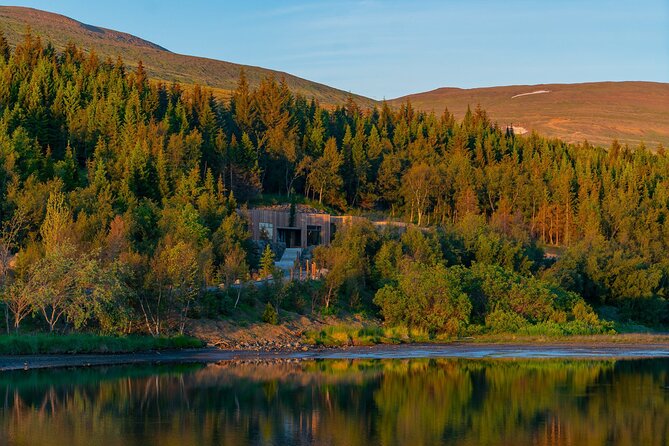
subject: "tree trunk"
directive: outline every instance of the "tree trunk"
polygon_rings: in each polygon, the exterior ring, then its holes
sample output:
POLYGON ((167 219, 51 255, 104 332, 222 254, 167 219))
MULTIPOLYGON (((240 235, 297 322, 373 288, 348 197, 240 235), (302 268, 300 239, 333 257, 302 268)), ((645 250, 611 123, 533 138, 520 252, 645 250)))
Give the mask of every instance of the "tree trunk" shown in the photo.
POLYGON ((328 293, 326 294, 325 303, 325 308, 328 309, 330 303, 332 291, 332 287, 329 287, 328 289, 328 293))
POLYGON ((153 336, 159 336, 160 332, 160 303, 161 305, 163 291, 161 286, 161 288, 159 292, 156 310, 155 323, 155 335, 153 336))
POLYGON ((559 206, 555 205, 556 213, 556 238, 555 243, 556 241, 556 246, 560 246, 560 210, 559 206))
POLYGON ((235 302, 234 307, 236 310, 239 301, 240 299, 242 289, 241 282, 240 285, 238 288, 237 297, 235 302))
POLYGON ((144 316, 147 329, 151 335, 154 335, 150 320, 149 321, 149 316, 143 302, 143 299, 140 298, 140 307, 144 316))

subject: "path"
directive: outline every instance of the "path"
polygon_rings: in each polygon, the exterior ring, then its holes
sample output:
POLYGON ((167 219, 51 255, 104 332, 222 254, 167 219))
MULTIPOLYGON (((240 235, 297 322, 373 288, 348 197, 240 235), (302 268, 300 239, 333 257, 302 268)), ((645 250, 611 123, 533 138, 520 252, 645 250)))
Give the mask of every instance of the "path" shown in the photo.
POLYGON ((289 277, 291 270, 293 270, 299 261, 300 261, 302 250, 301 248, 286 248, 280 260, 275 262, 275 266, 282 270, 284 277, 289 277))

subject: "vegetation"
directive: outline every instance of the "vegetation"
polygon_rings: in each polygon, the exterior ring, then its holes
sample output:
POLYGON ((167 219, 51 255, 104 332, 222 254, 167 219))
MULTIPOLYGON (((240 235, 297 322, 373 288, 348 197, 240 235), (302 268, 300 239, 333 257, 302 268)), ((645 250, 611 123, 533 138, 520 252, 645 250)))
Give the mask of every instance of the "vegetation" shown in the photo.
MULTIPOLYGON (((251 85, 257 85, 267 76, 280 74, 275 71, 264 68, 174 53, 156 44, 132 35, 80 22, 61 15, 35 9, 13 6, 0 6, 0 26, 12 47, 21 43, 27 28, 31 29, 33 34, 53 43, 56 49, 61 50, 67 47, 68 43, 75 42, 88 52, 95 52, 99 57, 116 59, 119 55, 135 68, 138 60, 142 60, 151 78, 167 82, 180 82, 190 89, 194 84, 209 85, 217 96, 228 98, 235 87, 240 69, 245 68, 251 85)), ((333 106, 344 102, 350 93, 288 74, 281 73, 292 90, 333 106)), ((374 104, 373 100, 355 95, 356 100, 366 104, 374 104)))
POLYGON ((265 309, 262 315, 262 321, 269 324, 276 325, 278 322, 278 314, 276 310, 272 304, 268 302, 265 307, 265 309))
POLYGON ((483 109, 468 110, 460 123, 447 110, 439 116, 415 111, 410 104, 363 111, 351 100, 332 110, 291 92, 286 83, 269 77, 252 90, 243 71, 231 100, 219 102, 209 90, 150 82, 142 64, 129 71, 122 61, 102 60, 69 44, 62 54, 29 34, 14 50, 0 38, 0 286, 6 331, 90 332, 108 334, 146 333, 155 336, 186 332, 190 318, 233 316, 248 306, 270 302, 278 317, 282 309, 334 313, 342 309, 383 317, 386 325, 436 338, 503 332, 569 334, 602 333, 612 328, 593 311, 605 305, 612 319, 660 326, 669 322, 668 283, 669 158, 661 146, 656 152, 612 143, 608 149, 531 135, 525 138, 492 123, 483 109), (312 284, 276 282, 259 288, 246 285, 247 278, 274 275, 273 254, 250 242, 246 223, 236 209, 267 194, 283 196, 292 203, 312 200, 336 210, 401 219, 407 224, 400 230, 380 230, 364 218, 338 230, 333 244, 315 250, 314 260, 328 275, 312 284))
POLYGON ((665 103, 669 100, 669 83, 627 81, 623 82, 594 82, 570 84, 545 84, 538 86, 503 86, 467 89, 442 88, 390 100, 391 105, 399 106, 408 101, 419 110, 442 110, 447 104, 452 113, 461 119, 464 115, 470 103, 478 103, 501 124, 511 124, 521 131, 534 130, 545 136, 558 137, 564 140, 574 142, 586 139, 592 143, 609 145, 613 138, 632 144, 644 143, 655 148, 657 144, 669 145, 669 128, 667 124, 665 103), (547 93, 516 96, 543 90, 547 93))
POLYGON ((194 348, 202 347, 203 343, 195 338, 183 336, 171 337, 156 337, 140 336, 118 337, 76 333, 77 334, 59 335, 38 334, 24 335, 6 335, 0 336, 0 355, 54 354, 89 353, 124 353, 155 350, 194 348))

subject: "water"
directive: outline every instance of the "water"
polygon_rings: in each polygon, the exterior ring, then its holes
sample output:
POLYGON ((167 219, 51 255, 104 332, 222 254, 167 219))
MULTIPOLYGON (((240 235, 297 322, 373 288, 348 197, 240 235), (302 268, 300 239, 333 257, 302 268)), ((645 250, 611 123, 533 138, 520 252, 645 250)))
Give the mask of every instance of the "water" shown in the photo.
POLYGON ((137 445, 412 445, 624 445, 645 446, 669 444, 669 359, 521 359, 407 358, 403 359, 323 359, 256 361, 224 361, 209 365, 127 366, 0 372, 0 445, 132 446, 137 445))

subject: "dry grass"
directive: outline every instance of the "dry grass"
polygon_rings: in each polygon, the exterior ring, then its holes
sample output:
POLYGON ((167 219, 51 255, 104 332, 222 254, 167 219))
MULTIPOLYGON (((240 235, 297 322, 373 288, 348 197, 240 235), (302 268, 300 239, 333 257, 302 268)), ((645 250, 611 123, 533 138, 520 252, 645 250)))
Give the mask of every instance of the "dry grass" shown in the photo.
POLYGON ((627 345, 631 344, 638 345, 669 345, 669 334, 626 333, 622 334, 602 334, 590 335, 552 336, 539 335, 533 336, 524 335, 506 334, 484 335, 464 339, 465 341, 477 343, 522 344, 567 344, 590 345, 594 346, 601 345, 627 345))
MULTIPOLYGON (((155 44, 128 34, 84 24, 61 15, 28 8, 0 6, 0 28, 5 34, 12 47, 22 40, 29 26, 33 34, 61 49, 69 42, 73 42, 88 51, 92 49, 103 59, 109 57, 114 60, 120 55, 128 65, 135 66, 140 59, 153 79, 170 82, 175 81, 185 84, 197 84, 213 88, 218 97, 226 97, 236 86, 240 70, 243 66, 252 87, 271 74, 278 80, 284 77, 290 89, 307 97, 313 97, 324 105, 341 105, 348 99, 349 93, 321 84, 296 77, 289 74, 272 70, 222 61, 173 53, 155 44)), ((360 106, 368 106, 375 104, 373 100, 357 95, 352 95, 360 106)))
POLYGON ((470 89, 446 88, 407 96, 390 101, 395 106, 409 99, 415 108, 442 113, 446 106, 459 120, 463 117, 469 104, 473 111, 478 103, 487 111, 492 120, 502 125, 512 124, 547 136, 558 137, 569 142, 581 142, 586 138, 589 142, 608 146, 615 137, 623 143, 636 144, 642 141, 650 148, 655 148, 660 143, 669 148, 669 84, 649 82, 599 82, 576 84, 548 84, 532 86, 512 86, 470 89), (512 98, 513 95, 548 89, 549 93, 528 95, 512 98))
POLYGON ((463 342, 479 344, 486 344, 577 345, 597 346, 616 345, 669 345, 669 334, 659 333, 615 333, 583 335, 561 335, 548 331, 534 335, 511 333, 492 334, 486 333, 463 337, 455 337, 442 334, 431 336, 426 332, 415 328, 410 331, 404 326, 384 327, 370 320, 365 323, 353 325, 345 323, 333 324, 321 327, 317 330, 306 331, 302 340, 308 344, 329 347, 358 346, 384 344, 434 343, 439 344, 457 342, 463 342))

